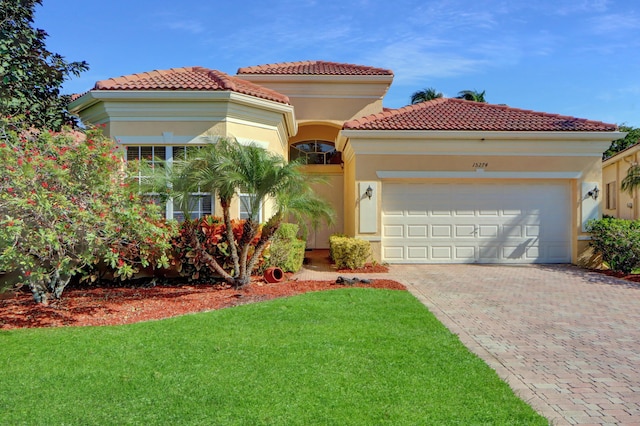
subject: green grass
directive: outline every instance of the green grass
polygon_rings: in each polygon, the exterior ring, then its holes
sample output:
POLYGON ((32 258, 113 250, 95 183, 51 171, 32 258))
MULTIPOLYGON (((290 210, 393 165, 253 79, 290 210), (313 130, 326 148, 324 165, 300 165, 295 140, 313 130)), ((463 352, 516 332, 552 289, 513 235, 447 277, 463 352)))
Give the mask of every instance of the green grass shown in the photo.
POLYGON ((183 424, 230 425, 478 425, 547 425, 547 421, 518 399, 487 365, 471 353, 408 292, 351 288, 303 295, 212 312, 126 326, 0 331, 0 424, 69 425, 183 424))

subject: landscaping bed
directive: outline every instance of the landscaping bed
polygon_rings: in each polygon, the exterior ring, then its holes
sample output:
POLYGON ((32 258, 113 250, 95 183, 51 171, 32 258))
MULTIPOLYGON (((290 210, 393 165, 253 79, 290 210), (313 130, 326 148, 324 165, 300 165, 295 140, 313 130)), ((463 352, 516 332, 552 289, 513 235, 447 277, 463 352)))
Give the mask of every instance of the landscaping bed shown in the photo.
MULTIPOLYGON (((213 310, 309 292, 326 290, 345 287, 332 281, 301 281, 291 280, 280 283, 270 284, 256 281, 246 288, 239 290, 220 284, 204 284, 160 285, 148 287, 101 287, 68 288, 64 293, 62 299, 53 301, 47 305, 36 304, 28 291, 17 292, 13 296, 0 301, 0 329, 44 327, 117 325, 167 318, 192 313, 213 310)), ((369 284, 359 283, 352 286, 405 290, 403 285, 395 281, 383 279, 373 279, 369 284)))

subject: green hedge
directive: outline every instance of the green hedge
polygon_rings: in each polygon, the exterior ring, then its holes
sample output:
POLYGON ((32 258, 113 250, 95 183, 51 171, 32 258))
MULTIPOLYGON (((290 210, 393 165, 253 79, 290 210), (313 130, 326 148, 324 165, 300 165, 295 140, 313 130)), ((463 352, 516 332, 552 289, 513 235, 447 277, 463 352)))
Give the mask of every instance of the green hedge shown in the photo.
POLYGON ((305 242, 297 238, 299 227, 297 224, 287 223, 282 223, 271 242, 268 254, 267 266, 276 266, 287 272, 296 272, 301 268, 303 263, 306 244, 305 242))
POLYGON ((607 218, 597 220, 593 220, 589 224, 588 230, 591 234, 591 245, 597 253, 601 255, 604 262, 608 265, 611 270, 629 273, 640 267, 640 221, 634 221, 622 219, 607 218))
POLYGON ((363 267, 368 259, 371 257, 371 247, 369 242, 364 240, 345 236, 340 234, 336 234, 331 236, 329 240, 330 244, 330 255, 338 269, 355 269, 363 267))

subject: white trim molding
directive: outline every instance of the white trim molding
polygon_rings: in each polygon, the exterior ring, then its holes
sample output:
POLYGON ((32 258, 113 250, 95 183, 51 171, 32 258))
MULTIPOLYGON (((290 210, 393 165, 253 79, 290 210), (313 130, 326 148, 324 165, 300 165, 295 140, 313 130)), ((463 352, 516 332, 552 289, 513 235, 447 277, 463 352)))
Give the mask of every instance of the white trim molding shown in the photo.
POLYGON ((376 174, 379 179, 419 179, 442 178, 452 179, 461 178, 486 179, 580 179, 582 176, 582 172, 524 172, 508 171, 488 172, 481 169, 472 172, 466 171, 377 171, 376 174))

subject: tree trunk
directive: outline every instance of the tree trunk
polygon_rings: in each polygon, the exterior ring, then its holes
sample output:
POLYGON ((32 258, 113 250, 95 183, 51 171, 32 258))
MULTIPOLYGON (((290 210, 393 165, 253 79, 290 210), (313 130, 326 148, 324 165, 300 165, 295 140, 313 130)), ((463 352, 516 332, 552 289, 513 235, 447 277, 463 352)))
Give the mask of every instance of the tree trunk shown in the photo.
POLYGON ((261 255, 264 250, 275 234, 279 228, 282 222, 283 218, 282 214, 276 213, 264 226, 262 230, 261 238, 256 245, 253 255, 252 255, 247 268, 250 271, 252 271, 261 255))
POLYGON ((233 275, 237 277, 240 272, 238 250, 237 244, 234 237, 232 224, 230 216, 230 200, 224 200, 220 200, 222 206, 223 212, 223 219, 225 224, 226 232, 226 237, 230 248, 230 252, 231 258, 233 263, 234 271, 233 275))
POLYGON ((236 287, 240 288, 250 284, 251 270, 247 269, 248 263, 248 254, 251 247, 251 243, 257 233, 260 224, 256 224, 250 219, 246 219, 243 229, 243 234, 239 244, 240 252, 240 272, 236 279, 237 284, 236 287))

